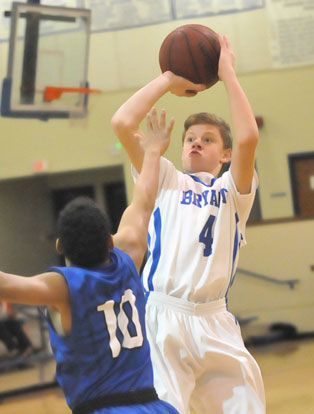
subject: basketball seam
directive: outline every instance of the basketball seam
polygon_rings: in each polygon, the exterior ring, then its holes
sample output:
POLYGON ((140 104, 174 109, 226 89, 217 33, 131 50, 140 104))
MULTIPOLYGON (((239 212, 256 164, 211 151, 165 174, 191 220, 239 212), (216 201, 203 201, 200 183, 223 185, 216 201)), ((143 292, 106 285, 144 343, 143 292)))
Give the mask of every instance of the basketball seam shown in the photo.
POLYGON ((211 43, 207 36, 201 31, 194 27, 190 27, 190 30, 194 31, 201 35, 207 42, 211 47, 211 43))
POLYGON ((168 66, 170 71, 173 72, 172 59, 172 54, 171 52, 173 48, 175 45, 175 41, 177 34, 178 33, 175 33, 173 38, 170 44, 170 46, 168 50, 168 66))
POLYGON ((192 82, 195 83, 201 83, 201 78, 200 73, 198 69, 197 65, 195 61, 194 56, 192 52, 192 49, 190 44, 189 39, 186 33, 185 32, 181 32, 179 33, 183 34, 186 41, 187 47, 191 57, 191 62, 192 60, 193 67, 198 79, 198 82, 192 82))
MULTIPOLYGON (((214 72, 214 71, 218 73, 218 65, 210 63, 212 62, 211 59, 207 59, 209 60, 206 60, 207 67, 209 72, 214 72)), ((195 27, 190 27, 190 30, 197 32, 200 35, 205 39, 207 43, 211 46, 211 43, 207 36, 201 31, 199 30, 195 27)), ((209 56, 206 54, 206 50, 200 47, 200 50, 206 58, 207 57, 209 56)), ((220 50, 217 57, 218 59, 219 62, 220 52, 220 50)), ((217 79, 218 81, 218 77, 217 75, 217 79)))

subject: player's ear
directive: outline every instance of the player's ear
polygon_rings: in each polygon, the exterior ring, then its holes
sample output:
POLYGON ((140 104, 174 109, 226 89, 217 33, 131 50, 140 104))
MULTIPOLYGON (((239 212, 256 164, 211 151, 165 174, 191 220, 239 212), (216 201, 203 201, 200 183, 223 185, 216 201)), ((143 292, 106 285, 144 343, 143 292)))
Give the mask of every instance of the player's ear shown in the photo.
POLYGON ((114 243, 112 235, 109 235, 108 242, 108 247, 109 249, 113 249, 114 247, 114 243))
POLYGON ((63 253, 63 251, 60 239, 58 237, 56 240, 56 250, 58 254, 62 255, 63 253))
POLYGON ((221 161, 222 163, 226 163, 230 161, 231 160, 232 150, 231 148, 227 148, 229 149, 225 149, 224 148, 222 157, 221 161))

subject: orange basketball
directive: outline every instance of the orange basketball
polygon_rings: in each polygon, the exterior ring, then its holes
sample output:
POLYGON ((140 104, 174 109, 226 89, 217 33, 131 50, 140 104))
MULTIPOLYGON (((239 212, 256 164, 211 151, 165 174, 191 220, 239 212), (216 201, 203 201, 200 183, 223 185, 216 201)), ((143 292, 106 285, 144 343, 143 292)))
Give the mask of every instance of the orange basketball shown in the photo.
POLYGON ((218 80, 218 65, 220 53, 220 44, 216 32, 206 26, 195 24, 189 24, 178 27, 168 34, 161 45, 159 53, 159 62, 162 73, 168 70, 197 84, 206 84, 208 88, 215 84, 218 80))

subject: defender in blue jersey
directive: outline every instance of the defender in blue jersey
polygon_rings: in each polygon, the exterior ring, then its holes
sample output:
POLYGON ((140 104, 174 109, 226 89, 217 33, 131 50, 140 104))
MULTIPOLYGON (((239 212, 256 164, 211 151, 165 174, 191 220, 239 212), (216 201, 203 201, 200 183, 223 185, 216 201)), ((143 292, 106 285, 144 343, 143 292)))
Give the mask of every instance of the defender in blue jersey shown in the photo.
POLYGON ((138 272, 146 250, 146 236, 149 218, 153 208, 157 189, 159 164, 161 148, 168 145, 173 122, 166 126, 165 113, 161 114, 160 124, 148 116, 148 130, 146 138, 139 138, 145 153, 142 171, 134 190, 133 200, 122 216, 117 233, 111 237, 108 217, 91 199, 81 198, 73 200, 61 211, 58 221, 58 238, 56 244, 57 251, 65 257, 66 266, 50 267, 46 273, 26 277, 0 272, 0 299, 31 305, 39 305, 48 324, 51 345, 56 359, 57 379, 64 392, 67 403, 74 414, 149 414, 178 414, 177 410, 167 403, 158 399, 153 383, 153 373, 148 342, 145 329, 145 298, 138 272))

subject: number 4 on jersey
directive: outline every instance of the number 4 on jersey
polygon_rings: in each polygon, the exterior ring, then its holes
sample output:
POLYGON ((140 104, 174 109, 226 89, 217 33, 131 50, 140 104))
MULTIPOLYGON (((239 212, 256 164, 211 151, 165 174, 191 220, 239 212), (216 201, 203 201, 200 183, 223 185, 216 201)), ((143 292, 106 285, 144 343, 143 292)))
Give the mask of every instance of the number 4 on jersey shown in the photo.
POLYGON ((211 255, 212 251, 212 244, 213 242, 212 231, 215 220, 216 217, 214 215, 210 215, 203 228, 199 236, 199 242, 205 244, 204 252, 203 253, 205 257, 207 257, 211 255))

